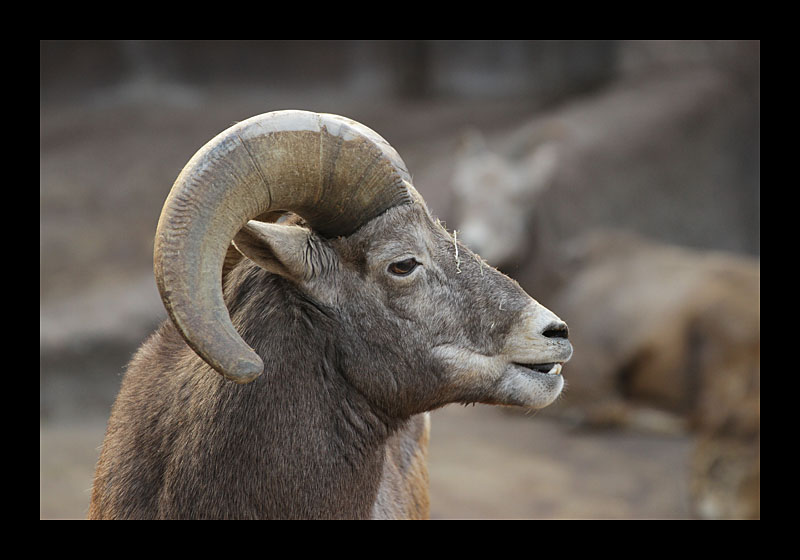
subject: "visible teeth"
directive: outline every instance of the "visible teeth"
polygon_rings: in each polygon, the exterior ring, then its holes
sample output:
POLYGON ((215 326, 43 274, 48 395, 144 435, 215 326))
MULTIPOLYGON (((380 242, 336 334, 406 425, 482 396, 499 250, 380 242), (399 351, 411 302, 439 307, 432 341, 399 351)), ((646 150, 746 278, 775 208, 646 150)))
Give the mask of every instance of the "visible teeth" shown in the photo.
POLYGON ((562 363, 551 363, 547 364, 543 363, 541 364, 533 364, 529 365, 525 364, 519 364, 520 366, 538 373, 552 375, 557 375, 561 373, 562 363))

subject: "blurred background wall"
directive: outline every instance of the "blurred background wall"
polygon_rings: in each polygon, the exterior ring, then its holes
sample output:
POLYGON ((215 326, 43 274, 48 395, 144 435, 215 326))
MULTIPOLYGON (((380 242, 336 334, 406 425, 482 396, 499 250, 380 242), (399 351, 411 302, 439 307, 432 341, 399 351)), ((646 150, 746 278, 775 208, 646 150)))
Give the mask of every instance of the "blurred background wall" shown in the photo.
MULTIPOLYGON (((467 215, 457 177, 466 157, 465 139, 479 135, 482 147, 524 184, 529 157, 546 144, 559 146, 558 170, 526 217, 513 218, 516 224, 533 220, 532 240, 507 262, 488 261, 515 276, 532 295, 564 316, 551 302, 572 302, 555 288, 564 284, 552 254, 584 234, 608 227, 693 251, 723 251, 757 261, 760 244, 760 43, 754 41, 41 41, 40 46, 40 517, 84 517, 94 464, 110 407, 131 353, 164 316, 152 277, 152 240, 161 206, 179 170, 202 144, 232 123, 273 109, 298 108, 343 114, 374 128, 399 150, 429 206, 452 229, 466 228, 467 215)), ((695 435, 652 436, 578 435, 544 419, 523 418, 525 434, 554 445, 541 462, 519 454, 520 439, 485 451, 494 458, 483 485, 494 489, 485 497, 469 482, 481 479, 474 472, 461 481, 449 468, 463 461, 460 444, 480 451, 482 443, 450 428, 447 409, 433 419, 442 427, 441 447, 431 449, 434 517, 688 517, 694 515, 685 474, 690 469, 695 435), (515 487, 495 487, 488 483, 501 477, 504 451, 526 466, 515 487), (607 461, 610 476, 587 488, 578 484, 590 466, 607 461), (632 473, 626 482, 613 477, 621 457, 632 473), (555 465, 559 465, 561 485, 543 484, 555 465), (561 441, 585 442, 578 450, 567 456, 561 441), (648 493, 646 481, 662 481, 675 479, 648 493)), ((505 423, 521 420, 489 409, 473 417, 496 423, 500 434, 514 433, 505 423)), ((484 433, 483 444, 495 445, 499 435, 484 433)))
POLYGON ((183 84, 189 87, 257 87, 290 92, 307 88, 334 90, 339 94, 380 96, 418 99, 434 96, 485 98, 531 95, 544 102, 585 90, 609 80, 619 70, 619 47, 615 41, 421 41, 117 41, 107 42, 85 41, 62 42, 44 41, 41 45, 41 87, 44 96, 84 95, 91 90, 139 81, 183 84))

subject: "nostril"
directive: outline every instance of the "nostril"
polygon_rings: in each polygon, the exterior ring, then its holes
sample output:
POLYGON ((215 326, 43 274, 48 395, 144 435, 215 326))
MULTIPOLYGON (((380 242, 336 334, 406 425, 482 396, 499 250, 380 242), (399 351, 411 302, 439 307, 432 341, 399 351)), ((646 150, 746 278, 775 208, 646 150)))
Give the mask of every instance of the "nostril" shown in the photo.
POLYGON ((551 338, 562 338, 567 339, 569 336, 568 326, 564 323, 553 323, 546 328, 543 333, 542 333, 544 337, 551 338))

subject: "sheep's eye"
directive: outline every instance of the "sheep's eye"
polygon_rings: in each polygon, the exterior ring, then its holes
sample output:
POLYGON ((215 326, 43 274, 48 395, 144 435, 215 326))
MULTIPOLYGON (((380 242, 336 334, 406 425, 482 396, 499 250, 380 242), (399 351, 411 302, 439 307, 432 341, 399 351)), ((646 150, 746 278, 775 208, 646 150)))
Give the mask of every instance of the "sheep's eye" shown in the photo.
POLYGON ((396 262, 389 265, 388 269, 390 273, 400 276, 405 276, 409 274, 417 267, 419 263, 413 258, 410 258, 405 260, 396 262))

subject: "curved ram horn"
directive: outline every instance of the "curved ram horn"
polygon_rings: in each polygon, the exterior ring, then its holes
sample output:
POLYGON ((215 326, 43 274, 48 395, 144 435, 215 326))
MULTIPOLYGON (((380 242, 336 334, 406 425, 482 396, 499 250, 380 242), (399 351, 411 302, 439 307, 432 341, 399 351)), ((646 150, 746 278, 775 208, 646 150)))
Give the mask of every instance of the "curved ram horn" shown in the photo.
POLYGON ((371 219, 392 207, 411 202, 410 177, 403 162, 395 150, 375 132, 356 122, 339 116, 301 111, 279 111, 252 117, 225 130, 200 149, 190 160, 176 180, 162 210, 155 238, 154 269, 160 294, 171 319, 191 348, 219 373, 238 383, 250 382, 263 372, 263 362, 236 332, 224 303, 221 284, 222 269, 229 243, 245 223, 254 218, 273 219, 281 211, 291 211, 303 217, 312 229, 324 237, 347 236, 371 219))

